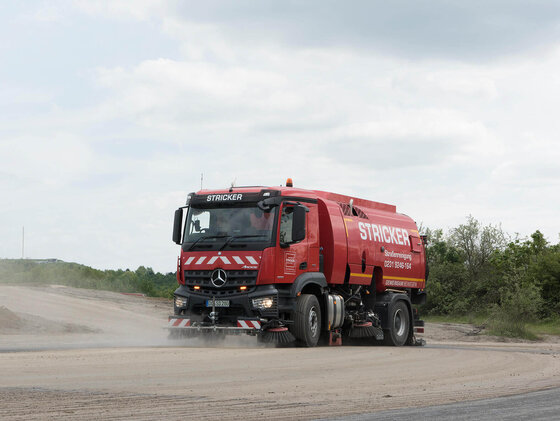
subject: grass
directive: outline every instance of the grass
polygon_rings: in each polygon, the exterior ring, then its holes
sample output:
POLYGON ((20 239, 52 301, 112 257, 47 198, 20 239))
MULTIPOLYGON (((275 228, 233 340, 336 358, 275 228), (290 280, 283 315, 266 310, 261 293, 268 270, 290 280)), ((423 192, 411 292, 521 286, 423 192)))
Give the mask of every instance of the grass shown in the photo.
POLYGON ((437 323, 447 323, 468 324, 481 325, 486 323, 488 319, 488 316, 483 314, 470 314, 468 315, 426 315, 421 317, 424 321, 428 322, 437 323))
POLYGON ((524 339, 534 341, 540 338, 528 328, 528 323, 518 319, 507 319, 500 317, 492 319, 487 331, 486 334, 494 336, 499 336, 503 337, 524 339))
POLYGON ((421 318, 427 322, 438 323, 472 324, 477 326, 484 325, 488 328, 481 333, 483 334, 503 337, 527 339, 528 340, 538 340, 541 335, 553 335, 560 336, 560 317, 553 318, 527 323, 520 322, 519 320, 512 320, 505 318, 501 318, 491 317, 485 314, 469 315, 426 315, 421 318))
POLYGON ((551 318, 553 319, 548 319, 536 322, 529 323, 527 327, 533 334, 538 335, 555 335, 560 336, 560 318, 551 318))

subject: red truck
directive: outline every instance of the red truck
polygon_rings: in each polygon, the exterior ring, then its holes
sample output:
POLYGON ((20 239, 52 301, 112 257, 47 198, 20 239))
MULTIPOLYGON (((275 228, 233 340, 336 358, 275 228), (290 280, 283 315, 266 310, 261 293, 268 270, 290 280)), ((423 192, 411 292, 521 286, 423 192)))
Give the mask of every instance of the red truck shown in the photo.
POLYGON ((285 187, 233 187, 222 190, 203 190, 188 195, 186 205, 175 211, 173 241, 182 246, 177 264, 178 289, 174 292, 174 315, 169 317, 168 328, 172 337, 208 335, 219 336, 244 333, 257 336, 261 341, 283 343, 295 341, 299 345, 311 347, 321 342, 337 345, 351 338, 397 346, 419 343, 414 333, 423 333, 423 324, 411 305, 426 302, 425 286, 427 271, 424 242, 414 221, 406 215, 396 213, 396 206, 327 192, 294 188, 289 178, 285 187))

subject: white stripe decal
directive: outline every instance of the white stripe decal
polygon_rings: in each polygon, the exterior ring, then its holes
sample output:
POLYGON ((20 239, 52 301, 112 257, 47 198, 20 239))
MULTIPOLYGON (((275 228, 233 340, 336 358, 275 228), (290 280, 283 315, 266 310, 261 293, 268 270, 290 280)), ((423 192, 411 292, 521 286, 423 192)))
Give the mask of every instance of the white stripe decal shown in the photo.
MULTIPOLYGON (((210 265, 215 263, 219 259, 225 264, 232 264, 232 261, 226 256, 213 256, 205 263, 210 265)), ((199 257, 197 261, 195 262, 196 257, 192 256, 185 261, 185 265, 189 265, 194 262, 194 264, 199 265, 203 263, 207 258, 209 256, 203 256, 199 257)), ((258 261, 252 256, 244 256, 248 262, 252 265, 258 265, 258 261)), ((234 260, 238 264, 246 264, 242 257, 238 256, 231 256, 230 258, 234 260)), ((258 256, 258 259, 261 260, 262 256, 258 256)))
POLYGON ((171 318, 168 323, 168 327, 176 327, 174 328, 182 327, 186 327, 190 325, 190 319, 183 319, 171 318))
POLYGON ((238 320, 238 326, 247 329, 260 329, 261 327, 261 325, 259 321, 245 320, 238 320))

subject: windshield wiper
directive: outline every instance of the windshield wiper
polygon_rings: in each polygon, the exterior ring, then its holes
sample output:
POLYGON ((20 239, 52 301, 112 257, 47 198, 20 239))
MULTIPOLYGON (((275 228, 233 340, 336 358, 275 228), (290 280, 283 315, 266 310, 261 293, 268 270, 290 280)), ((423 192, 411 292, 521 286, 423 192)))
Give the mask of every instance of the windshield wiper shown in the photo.
POLYGON ((204 236, 200 237, 189 247, 188 251, 192 250, 197 243, 202 240, 210 239, 215 238, 224 238, 231 237, 228 235, 211 235, 209 236, 204 236))
POLYGON ((248 238, 259 237, 267 236, 269 234, 259 234, 255 235, 243 235, 233 236, 229 236, 228 240, 225 241, 223 245, 219 250, 223 250, 229 243, 236 239, 244 238, 248 238))

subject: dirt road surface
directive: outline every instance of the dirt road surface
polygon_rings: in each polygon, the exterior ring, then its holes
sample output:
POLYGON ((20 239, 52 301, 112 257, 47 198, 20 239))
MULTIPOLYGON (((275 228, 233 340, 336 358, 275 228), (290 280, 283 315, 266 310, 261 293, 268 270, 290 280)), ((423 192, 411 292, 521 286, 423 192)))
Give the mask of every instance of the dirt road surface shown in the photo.
POLYGON ((197 342, 169 342, 164 327, 172 305, 167 301, 107 292, 61 287, 32 287, 0 284, 0 420, 37 419, 314 419, 503 396, 560 386, 560 345, 555 337, 539 343, 499 342, 492 338, 473 334, 473 326, 433 324, 427 326, 427 346, 398 348, 361 346, 321 347, 312 349, 262 347, 251 337, 232 338, 217 346, 197 342))

